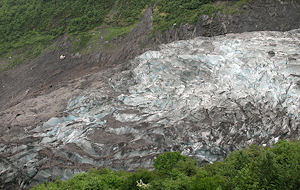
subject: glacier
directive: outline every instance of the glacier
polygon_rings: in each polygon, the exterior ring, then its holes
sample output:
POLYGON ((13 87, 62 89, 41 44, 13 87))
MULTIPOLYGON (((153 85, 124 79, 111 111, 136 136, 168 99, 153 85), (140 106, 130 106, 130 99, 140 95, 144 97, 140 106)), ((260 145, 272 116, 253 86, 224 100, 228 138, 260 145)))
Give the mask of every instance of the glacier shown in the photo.
POLYGON ((281 139, 299 139, 300 133, 299 107, 300 103, 300 29, 284 32, 264 31, 209 37, 203 37, 161 45, 157 51, 148 51, 127 63, 119 71, 107 77, 106 82, 100 85, 95 74, 93 83, 98 84, 97 88, 91 87, 70 99, 62 115, 50 119, 42 125, 28 127, 22 136, 12 136, 10 142, 31 138, 31 142, 15 143, 0 143, 0 153, 6 157, 0 157, 0 182, 11 183, 15 180, 22 186, 39 183, 59 177, 66 179, 77 173, 91 168, 110 167, 114 169, 133 170, 140 167, 151 168, 153 159, 160 153, 168 151, 178 151, 185 155, 194 157, 202 164, 223 160, 229 152, 254 144, 271 146, 281 139))

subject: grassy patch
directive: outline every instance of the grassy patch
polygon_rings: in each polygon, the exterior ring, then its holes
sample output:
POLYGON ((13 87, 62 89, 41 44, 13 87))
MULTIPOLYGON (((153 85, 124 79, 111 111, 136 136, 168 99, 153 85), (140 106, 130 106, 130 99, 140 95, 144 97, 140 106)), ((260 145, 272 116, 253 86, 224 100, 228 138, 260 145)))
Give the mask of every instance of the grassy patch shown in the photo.
POLYGON ((146 7, 154 2, 155 1, 149 0, 118 0, 116 9, 113 14, 114 15, 110 15, 110 19, 107 20, 107 24, 109 24, 115 26, 127 26, 132 25, 137 22, 140 18, 142 14, 143 10, 145 10, 146 7))
POLYGON ((121 27, 111 27, 107 28, 107 33, 104 37, 105 42, 106 41, 109 41, 116 38, 129 34, 132 30, 132 29, 136 27, 136 24, 132 24, 132 25, 121 27))

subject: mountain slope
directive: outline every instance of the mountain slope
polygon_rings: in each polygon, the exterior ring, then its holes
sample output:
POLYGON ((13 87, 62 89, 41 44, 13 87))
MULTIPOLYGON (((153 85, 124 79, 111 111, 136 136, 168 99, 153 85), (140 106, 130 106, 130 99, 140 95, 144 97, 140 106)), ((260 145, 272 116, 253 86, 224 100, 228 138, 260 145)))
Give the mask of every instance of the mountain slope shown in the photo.
POLYGON ((151 167, 153 158, 160 153, 167 151, 178 151, 186 155, 193 156, 201 163, 220 161, 230 152, 255 143, 263 145, 272 145, 280 139, 298 139, 300 135, 298 127, 299 119, 299 95, 300 35, 299 30, 284 32, 255 32, 213 37, 203 37, 161 45, 158 51, 148 51, 129 62, 119 66, 64 83, 55 90, 46 94, 26 100, 15 106, 1 112, 1 152, 0 169, 3 173, 2 184, 14 184, 18 181, 21 186, 42 182, 59 176, 63 179, 67 179, 74 173, 95 167, 110 167, 116 169, 134 170, 140 167, 151 167), (54 116, 46 121, 36 120, 41 118, 45 119, 51 115, 54 116))
MULTIPOLYGON (((40 46, 42 53, 37 57, 24 55, 26 51, 33 52, 31 48, 40 47, 36 43, 0 55, 0 65, 16 65, 14 61, 20 59, 21 64, 0 74, 0 129, 2 185, 13 188, 40 182, 58 176, 66 179, 74 173, 93 167, 113 165, 117 168, 133 169, 141 165, 150 167, 152 158, 159 153, 168 150, 179 150, 187 154, 198 155, 199 161, 212 161, 221 159, 231 150, 245 146, 252 142, 271 144, 281 138, 297 138, 298 134, 295 106, 297 107, 297 66, 299 59, 298 51, 299 43, 297 30, 285 33, 273 32, 262 32, 206 38, 198 38, 195 43, 181 42, 160 46, 160 44, 203 36, 213 36, 222 34, 261 30, 287 30, 300 27, 299 2, 290 0, 280 1, 275 0, 267 1, 258 0, 254 1, 227 1, 220 1, 201 5, 212 11, 198 13, 199 9, 184 10, 184 19, 176 19, 180 14, 173 10, 164 10, 160 2, 132 1, 117 1, 109 8, 101 26, 71 33, 66 33, 47 44, 40 46), (200 84, 202 75, 211 88, 203 88, 203 93, 213 97, 209 105, 200 104, 200 98, 205 102, 211 100, 200 92, 186 90, 198 89, 197 80, 200 84), (251 95, 242 100, 229 103, 233 98, 244 93, 237 93, 241 89, 251 95), (235 74, 230 66, 224 66, 223 58, 234 66, 240 65, 235 74), (236 80, 223 76, 213 64, 219 65, 225 76, 229 73, 236 80), (257 75, 261 71, 265 77, 254 85, 257 75), (149 52, 129 63, 128 61, 148 50, 158 50, 149 52), (220 101, 227 94, 237 95, 226 101, 220 101), (156 56, 159 49, 164 56, 159 63, 156 56), (217 91, 213 88, 216 84, 225 92, 217 91), (266 101, 266 105, 257 104, 255 100, 266 101), (192 62, 198 63, 202 68, 194 68, 192 62), (168 95, 173 89, 179 96, 168 95), (262 90, 258 93, 254 93, 257 86, 262 90), (150 107, 145 108, 143 102, 148 102, 150 107), (63 53, 66 57, 63 61, 59 58, 63 53), (205 105, 215 107, 207 111, 205 105), (164 91, 159 93, 159 82, 164 91), (149 64, 144 65, 143 60, 149 60, 149 64), (257 63, 268 63, 265 65, 254 65, 257 63), (160 128, 159 121, 166 126, 160 128), (233 129, 232 136, 226 134, 233 129), (198 19, 190 20, 195 14, 198 19), (232 106, 232 110, 223 110, 232 106), (257 49, 258 56, 253 56, 257 49), (167 110, 172 106, 177 106, 173 109, 167 110), (231 60, 233 56, 239 60, 231 60), (286 66, 284 61, 291 63, 286 66), (166 125, 169 118, 170 126, 166 125), (166 98, 172 100, 166 103, 166 98)), ((57 1, 46 1, 53 4, 57 1)))
MULTIPOLYGON (((1 110, 17 103, 25 97, 32 96, 46 90, 51 90, 50 85, 55 87, 58 82, 76 78, 89 73, 98 71, 100 69, 124 62, 143 52, 150 49, 154 49, 158 44, 171 42, 175 40, 190 39, 199 36, 211 36, 235 32, 240 32, 262 30, 277 30, 281 31, 299 28, 300 23, 299 2, 290 0, 280 1, 275 0, 269 1, 255 0, 257 1, 217 1, 210 5, 215 5, 217 12, 211 11, 209 15, 191 10, 188 15, 192 15, 199 14, 199 18, 194 24, 176 23, 176 27, 167 19, 163 20, 154 16, 165 10, 161 6, 154 4, 151 8, 151 2, 141 1, 124 1, 116 2, 104 19, 104 25, 89 31, 81 32, 74 34, 66 34, 51 42, 51 45, 35 43, 28 46, 22 46, 23 48, 12 50, 0 56, 0 68, 6 70, 22 63, 29 63, 4 72, 0 72, 0 100, 1 110), (172 25, 166 32, 156 32, 153 36, 154 28, 160 25, 163 28, 170 25, 172 25), (67 55, 66 59, 62 61, 58 60, 61 54, 67 55), (145 17, 138 19, 142 13, 145 17), (148 4, 149 8, 143 10, 148 4), (130 4, 132 6, 127 6, 126 2, 130 4)), ((170 12, 172 19, 177 13, 170 12)), ((47 3, 53 3, 56 1, 51 1, 47 3)), ((211 4, 205 4, 206 7, 211 4)))

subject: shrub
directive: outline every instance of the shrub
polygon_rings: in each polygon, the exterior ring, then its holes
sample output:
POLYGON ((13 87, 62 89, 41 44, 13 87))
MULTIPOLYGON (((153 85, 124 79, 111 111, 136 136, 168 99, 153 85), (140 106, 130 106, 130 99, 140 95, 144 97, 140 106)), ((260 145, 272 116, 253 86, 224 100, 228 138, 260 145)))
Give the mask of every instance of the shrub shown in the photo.
POLYGON ((159 173, 161 175, 168 175, 177 164, 180 160, 185 161, 187 160, 187 157, 183 156, 178 152, 168 152, 163 154, 162 154, 157 157, 154 161, 154 165, 155 171, 159 173))
POLYGON ((130 174, 126 179, 124 186, 121 187, 122 190, 135 190, 133 189, 139 190, 138 186, 137 185, 137 181, 138 183, 141 179, 144 184, 148 184, 153 181, 155 176, 154 176, 153 172, 150 171, 145 169, 139 169, 138 171, 130 174))
POLYGON ((131 190, 133 189, 166 190, 222 190, 239 190, 250 189, 255 190, 259 189, 270 190, 293 190, 300 189, 300 141, 290 142, 284 141, 280 141, 271 148, 265 148, 253 145, 249 148, 233 152, 226 158, 224 162, 217 162, 200 168, 196 165, 196 161, 177 152, 170 152, 159 155, 154 161, 155 172, 144 169, 141 169, 136 172, 114 172, 108 169, 98 170, 92 170, 87 173, 77 175, 66 181, 57 180, 56 182, 52 182, 33 187, 33 190, 60 189, 83 189, 87 190, 108 189, 131 190), (138 187, 137 182, 145 185, 138 187))

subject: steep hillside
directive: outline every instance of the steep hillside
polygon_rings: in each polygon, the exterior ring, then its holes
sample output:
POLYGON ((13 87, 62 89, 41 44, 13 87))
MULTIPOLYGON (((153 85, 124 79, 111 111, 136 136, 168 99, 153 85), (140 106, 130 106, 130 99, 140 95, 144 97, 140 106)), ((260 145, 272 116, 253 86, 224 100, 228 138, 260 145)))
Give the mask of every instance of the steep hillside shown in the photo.
MULTIPOLYGON (((99 38, 104 39, 104 42, 109 41, 115 38, 129 34, 136 25, 147 8, 153 9, 153 27, 148 32, 149 38, 156 36, 167 34, 169 29, 173 29, 185 27, 184 34, 170 35, 180 39, 180 35, 187 35, 187 30, 193 30, 194 26, 201 24, 205 31, 201 33, 209 36, 236 31, 251 30, 288 30, 294 28, 297 23, 297 3, 291 0, 279 1, 275 0, 266 2, 258 0, 195 0, 191 1, 177 0, 173 1, 163 0, 131 0, 127 1, 123 0, 92 0, 88 1, 78 0, 74 1, 68 0, 64 1, 50 0, 19 0, 15 1, 11 0, 3 0, 0 4, 0 71, 6 71, 20 64, 30 62, 38 56, 57 49, 55 46, 59 36, 65 35, 64 43, 69 43, 68 47, 75 53, 86 48, 89 44, 95 44, 99 38), (241 27, 246 29, 234 29, 229 25, 231 21, 237 27, 241 27), (239 15, 243 17, 237 19, 231 20, 234 15, 239 15), (216 25, 220 26, 216 31, 216 25)), ((165 36, 159 39, 165 41, 167 37, 165 36)), ((87 52, 89 54, 96 52, 87 52)))
POLYGON ((45 181, 54 179, 58 176, 65 180, 80 171, 85 171, 93 167, 107 167, 131 170, 141 166, 152 167, 153 158, 164 151, 179 151, 185 155, 194 156, 200 164, 224 159, 229 152, 255 143, 263 145, 272 145, 280 139, 299 139, 299 80, 299 30, 291 30, 300 28, 300 2, 292 0, 268 0, 188 1, 182 0, 168 1, 162 0, 150 1, 126 0, 106 1, 79 1, 38 0, 20 1, 2 0, 0 4, 1 43, 0 50, 0 188, 23 188, 45 181), (62 54, 65 58, 59 59, 62 54))
POLYGON ((41 53, 45 52, 44 49, 60 36, 66 34, 73 35, 81 39, 79 46, 84 46, 91 36, 88 31, 103 24, 108 25, 107 28, 114 26, 127 26, 132 24, 137 21, 146 5, 145 1, 136 1, 94 0, 88 1, 79 0, 73 1, 69 0, 65 1, 49 0, 27 0, 29 1, 19 0, 15 1, 11 0, 3 0, 0 4, 0 55, 8 57, 13 57, 13 64, 3 65, 0 69, 5 70, 9 69, 14 66, 23 62, 27 62, 41 53), (13 56, 16 52, 21 53, 22 57, 17 57, 13 56))
POLYGON ((199 36, 213 36, 227 33, 264 30, 275 30, 284 31, 300 27, 299 1, 290 0, 281 1, 275 0, 268 1, 258 0, 248 1, 244 0, 224 1, 189 1, 177 0, 171 5, 162 0, 152 1, 116 1, 105 6, 107 8, 96 8, 106 1, 99 1, 95 4, 84 1, 44 1, 40 0, 22 1, 15 1, 5 0, 0 2, 1 30, 0 57, 0 111, 18 103, 21 99, 39 94, 52 89, 57 83, 79 77, 129 60, 147 50, 156 48, 158 44, 171 42, 175 40, 190 39, 199 36), (94 11, 98 16, 96 20, 86 14, 94 11), (58 56, 66 54, 66 59, 62 61, 58 56), (86 19, 83 24, 76 21, 86 19), (29 21, 36 24, 25 24, 29 21), (62 28, 61 23, 66 23, 62 28), (41 16, 41 11, 45 14, 41 16), (16 65, 20 65, 12 70, 16 65))
POLYGON ((17 48, 29 45, 35 45, 41 43, 46 43, 67 32, 79 32, 86 31, 102 23, 105 17, 114 4, 114 0, 88 1, 89 2, 79 0, 75 1, 67 0, 68 1, 46 0, 19 0, 15 1, 11 0, 3 0, 1 3, 0 15, 1 21, 0 34, 1 44, 0 55, 8 51, 12 48, 17 48))

